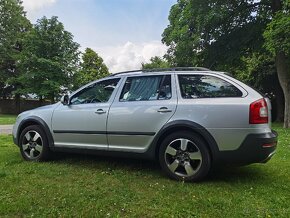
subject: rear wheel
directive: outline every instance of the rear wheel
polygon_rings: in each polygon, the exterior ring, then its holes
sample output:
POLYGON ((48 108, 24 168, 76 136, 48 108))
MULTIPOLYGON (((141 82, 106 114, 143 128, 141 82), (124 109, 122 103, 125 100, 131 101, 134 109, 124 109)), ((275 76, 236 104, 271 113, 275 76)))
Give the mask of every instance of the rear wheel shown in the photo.
POLYGON ((177 180, 192 181, 196 181, 200 180, 205 177, 208 173, 210 169, 211 163, 210 154, 206 144, 197 134, 187 131, 181 131, 172 134, 165 138, 160 147, 159 154, 159 161, 162 168, 166 174, 172 178, 177 180))
POLYGON ((43 161, 48 159, 49 157, 50 152, 48 144, 48 141, 45 133, 40 126, 36 125, 32 125, 25 128, 22 132, 20 136, 19 141, 20 151, 22 156, 25 160, 32 161, 43 161))

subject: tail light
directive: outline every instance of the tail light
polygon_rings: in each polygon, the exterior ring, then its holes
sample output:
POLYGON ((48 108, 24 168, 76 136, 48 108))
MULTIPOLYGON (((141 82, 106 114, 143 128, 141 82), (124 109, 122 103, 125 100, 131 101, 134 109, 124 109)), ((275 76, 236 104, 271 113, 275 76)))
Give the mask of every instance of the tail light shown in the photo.
POLYGON ((268 123, 268 109, 267 104, 264 98, 261 99, 256 101, 250 104, 250 108, 249 121, 250 124, 263 124, 268 123))

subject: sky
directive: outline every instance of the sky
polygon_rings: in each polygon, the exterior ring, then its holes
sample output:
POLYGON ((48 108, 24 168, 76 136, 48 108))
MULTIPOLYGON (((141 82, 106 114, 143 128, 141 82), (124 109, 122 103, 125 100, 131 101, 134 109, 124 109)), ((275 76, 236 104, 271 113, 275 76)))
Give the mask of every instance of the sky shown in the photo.
POLYGON ((120 71, 140 69, 142 62, 147 63, 152 56, 161 56, 165 54, 167 47, 161 43, 162 33, 168 24, 168 17, 171 6, 176 3, 176 0, 23 0, 23 5, 28 17, 32 23, 36 23, 37 20, 44 16, 48 18, 52 16, 57 16, 60 22, 64 24, 65 29, 74 35, 74 41, 78 42, 81 46, 82 51, 88 47, 93 49, 103 58, 111 73, 120 72, 120 71))

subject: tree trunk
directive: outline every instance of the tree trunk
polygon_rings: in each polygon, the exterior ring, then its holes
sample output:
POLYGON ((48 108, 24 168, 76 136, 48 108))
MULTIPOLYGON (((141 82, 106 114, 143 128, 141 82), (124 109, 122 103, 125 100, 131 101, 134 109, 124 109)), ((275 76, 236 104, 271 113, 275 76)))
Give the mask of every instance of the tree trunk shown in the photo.
POLYGON ((290 59, 286 56, 284 52, 279 52, 276 56, 276 62, 277 72, 280 84, 282 88, 284 94, 285 102, 284 121, 284 128, 289 128, 290 126, 290 71, 289 69, 290 65, 289 61, 290 59))
POLYGON ((53 93, 51 96, 51 97, 50 101, 51 99, 51 104, 54 104, 55 102, 55 97, 53 93))
MULTIPOLYGON (((275 60, 279 81, 284 94, 285 103, 284 118, 284 128, 290 128, 290 71, 289 69, 290 65, 290 61, 289 57, 284 53, 286 52, 278 52, 276 55, 276 60, 275 60)), ((272 7, 271 5, 273 15, 275 15, 277 12, 282 10, 282 1, 280 0, 272 0, 272 7)))
POLYGON ((41 95, 39 98, 39 106, 43 106, 43 97, 41 95))
POLYGON ((275 121, 279 122, 283 122, 284 120, 284 107, 285 109, 284 100, 284 96, 283 91, 280 85, 281 84, 277 84, 278 87, 276 87, 276 99, 275 104, 276 102, 276 119, 275 121))
POLYGON ((15 94, 15 104, 16 112, 18 115, 21 111, 20 104, 20 94, 15 94))

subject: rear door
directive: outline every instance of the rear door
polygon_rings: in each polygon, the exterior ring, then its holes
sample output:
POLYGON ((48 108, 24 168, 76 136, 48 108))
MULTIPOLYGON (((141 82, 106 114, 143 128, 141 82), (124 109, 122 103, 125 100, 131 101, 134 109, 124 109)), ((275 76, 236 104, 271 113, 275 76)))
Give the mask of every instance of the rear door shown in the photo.
POLYGON ((109 112, 107 130, 109 146, 109 150, 139 152, 141 153, 147 150, 155 135, 172 116, 175 112, 177 103, 175 83, 174 79, 172 75, 147 75, 145 76, 127 77, 124 83, 123 88, 119 90, 109 112))

